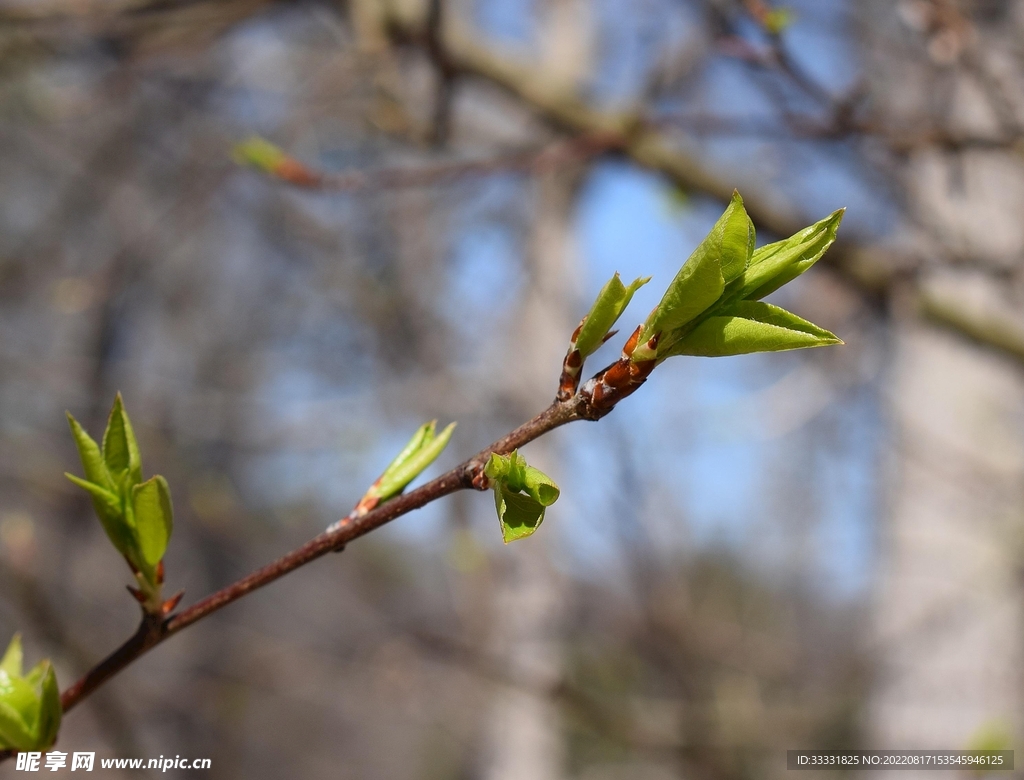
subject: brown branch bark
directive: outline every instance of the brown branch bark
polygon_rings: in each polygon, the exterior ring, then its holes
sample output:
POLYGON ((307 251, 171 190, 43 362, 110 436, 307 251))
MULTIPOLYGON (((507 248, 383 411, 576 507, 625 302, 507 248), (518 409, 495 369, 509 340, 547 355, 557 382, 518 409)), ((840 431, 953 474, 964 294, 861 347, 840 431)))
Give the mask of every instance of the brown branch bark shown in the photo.
POLYGON ((547 145, 542 148, 519 151, 482 159, 445 161, 423 165, 366 170, 351 170, 333 173, 317 170, 289 157, 289 164, 270 174, 287 183, 305 189, 327 192, 375 191, 444 185, 473 176, 485 176, 503 172, 518 173, 541 173, 588 159, 614 148, 619 142, 619 138, 593 134, 586 134, 547 145))
MULTIPOLYGON (((133 636, 62 693, 63 711, 67 713, 101 686, 151 649, 182 630, 248 594, 313 561, 330 552, 342 550, 346 544, 401 516, 461 489, 487 489, 486 479, 481 474, 490 453, 506 454, 569 422, 582 419, 595 420, 608 412, 595 410, 587 394, 581 393, 564 402, 556 402, 539 414, 448 472, 409 493, 399 496, 360 516, 350 515, 342 520, 334 530, 320 534, 302 546, 179 612, 164 619, 146 615, 133 636)), ((0 761, 14 755, 14 751, 0 751, 0 761)))

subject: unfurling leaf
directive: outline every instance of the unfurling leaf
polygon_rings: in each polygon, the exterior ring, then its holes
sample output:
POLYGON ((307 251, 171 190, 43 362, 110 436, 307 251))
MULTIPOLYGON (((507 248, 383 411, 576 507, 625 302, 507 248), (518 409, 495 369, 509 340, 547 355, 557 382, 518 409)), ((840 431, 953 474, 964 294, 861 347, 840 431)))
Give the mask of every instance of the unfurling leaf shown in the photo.
POLYGON ((384 501, 402 492, 408 484, 427 468, 441 453, 448 444, 456 423, 451 423, 439 434, 435 435, 436 421, 432 421, 420 428, 396 459, 391 463, 372 490, 380 501, 384 501))
POLYGON ((637 289, 650 281, 650 277, 635 279, 628 287, 623 284, 617 272, 613 277, 605 284, 583 322, 576 340, 576 348, 584 359, 596 351, 628 305, 637 289))
POLYGON ((0 672, 6 673, 10 677, 21 676, 23 667, 23 650, 20 634, 15 634, 10 643, 0 663, 0 672))
POLYGON ((560 491, 556 484, 541 471, 528 465, 516 450, 506 457, 492 453, 483 471, 490 481, 495 494, 495 504, 505 544, 532 535, 543 520, 546 508, 558 499, 560 491))
POLYGON ((173 513, 168 484, 162 476, 156 475, 149 480, 134 487, 132 493, 133 514, 142 558, 147 565, 154 568, 162 560, 173 529, 173 513))
POLYGON ((130 557, 136 546, 136 539, 132 525, 125 520, 120 496, 105 489, 94 483, 82 479, 69 473, 64 474, 73 483, 89 492, 92 499, 94 509, 103 528, 114 547, 125 557, 130 557))
POLYGON ((99 446, 80 425, 71 414, 67 412, 67 417, 82 463, 87 479, 91 482, 108 490, 115 490, 114 484, 99 446))
POLYGON ((55 742, 61 719, 61 708, 60 697, 53 668, 49 661, 42 661, 26 675, 22 675, 22 653, 20 635, 15 634, 0 665, 0 749, 31 750, 38 751, 49 747, 55 742))
MULTIPOLYGON (((401 451, 392 461, 382 474, 370 487, 353 510, 353 514, 362 516, 383 502, 401 493, 409 483, 421 473, 438 457, 448 444, 456 423, 449 424, 440 434, 435 434, 437 421, 432 421, 420 427, 401 451)), ((328 531, 333 530, 338 524, 329 527, 328 531)))
POLYGON ((742 301, 714 316, 709 317, 673 346, 669 355, 725 356, 772 351, 780 351, 844 343, 833 334, 781 308, 762 302, 742 301))
POLYGON ((708 235, 692 254, 669 285, 661 301, 649 315, 642 329, 634 355, 637 361, 654 359, 658 353, 657 349, 647 345, 652 338, 669 334, 683 327, 714 305, 722 295, 726 284, 743 273, 751 256, 755 239, 754 228, 744 209, 742 198, 735 192, 729 206, 708 235))
POLYGON ((806 271, 820 259, 835 240, 837 231, 846 209, 840 209, 822 220, 787 239, 764 246, 754 252, 746 271, 738 282, 736 292, 727 296, 732 299, 758 300, 770 294, 806 271))
POLYGON ((141 482, 141 457, 131 424, 123 405, 121 394, 117 393, 110 413, 103 439, 103 456, 109 471, 116 482, 127 476, 132 486, 141 482))

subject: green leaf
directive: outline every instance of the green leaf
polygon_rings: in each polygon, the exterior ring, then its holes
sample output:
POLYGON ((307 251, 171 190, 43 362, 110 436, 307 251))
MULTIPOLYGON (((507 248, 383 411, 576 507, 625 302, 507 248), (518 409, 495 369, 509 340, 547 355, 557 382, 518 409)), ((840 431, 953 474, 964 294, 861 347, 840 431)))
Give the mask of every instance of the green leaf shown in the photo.
POLYGON ((650 277, 635 279, 627 288, 622 282, 618 273, 613 276, 603 287, 585 319, 576 340, 576 346, 584 360, 601 346, 605 337, 628 305, 636 290, 650 281, 650 277))
POLYGON ((554 503, 559 496, 559 488, 546 474, 528 464, 516 450, 506 456, 492 453, 484 470, 494 489, 496 507, 504 542, 508 543, 532 535, 543 520, 546 507, 554 503))
POLYGON ((672 347, 669 355, 726 356, 771 351, 781 351, 843 343, 835 335, 783 309, 763 302, 743 301, 728 308, 719 315, 708 318, 672 347))
POLYGON ((117 495, 96 484, 80 478, 75 475, 65 472, 65 477, 78 486, 88 491, 96 504, 98 514, 107 514, 113 517, 120 517, 121 511, 120 499, 117 495))
POLYGON ((103 457, 111 474, 117 479, 128 473, 131 486, 141 482, 141 459, 136 439, 120 393, 115 398, 103 439, 103 457))
POLYGON ((503 541, 507 543, 528 537, 534 533, 544 519, 545 509, 544 505, 531 496, 514 492, 503 486, 495 486, 495 504, 502 531, 503 541))
POLYGON ((846 209, 840 209, 822 220, 787 239, 762 247, 754 252, 746 271, 738 282, 736 292, 730 291, 728 298, 735 299, 759 300, 802 274, 818 261, 835 240, 837 231, 846 209))
POLYGON ((173 528, 173 513, 169 489, 166 480, 161 476, 157 475, 144 482, 135 486, 132 491, 132 500, 139 551, 144 562, 151 567, 155 567, 164 556, 173 528))
POLYGON ((40 706, 36 730, 39 748, 47 748, 55 743, 62 719, 62 707, 59 689, 53 667, 48 661, 44 661, 45 669, 42 680, 40 696, 40 706))
POLYGON ((435 422, 430 422, 425 428, 424 436, 420 437, 417 450, 407 453, 408 446, 385 472, 374 488, 376 495, 383 501, 402 492, 407 485, 421 473, 438 457, 448 444, 456 423, 451 423, 438 435, 434 435, 435 422))
POLYGON ((0 671, 0 701, 13 709, 21 715, 27 725, 31 726, 34 721, 36 708, 38 700, 37 694, 32 684, 19 675, 11 675, 4 671, 0 671))
POLYGON ((0 698, 0 748, 20 750, 33 750, 37 745, 37 741, 29 726, 18 712, 0 698))
POLYGON ((392 461, 385 470, 382 475, 386 476, 398 469, 423 446, 424 441, 434 438, 436 426, 436 420, 424 424, 418 428, 409 441, 396 457, 392 461))
POLYGON ((522 489, 536 501, 545 507, 552 505, 559 497, 560 491, 557 485, 545 474, 532 466, 526 466, 524 470, 524 485, 522 489))
POLYGON ((492 481, 502 480, 508 474, 509 466, 509 458, 492 452, 484 469, 485 476, 492 481))
POLYGON ((712 230, 709 237, 720 244, 722 273, 726 283, 738 277, 746 268, 751 258, 756 242, 756 234, 753 224, 745 210, 742 199, 738 192, 734 192, 733 198, 720 220, 712 230))
POLYGON ((23 661, 23 656, 21 636, 18 632, 12 638, 4 655, 2 660, 0 660, 0 671, 7 673, 10 677, 18 677, 22 675, 23 661))
POLYGON ((287 161, 288 157, 281 148, 258 136, 252 136, 235 145, 232 151, 232 156, 237 163, 254 167, 269 173, 274 173, 278 166, 287 161))
POLYGON ((738 193, 734 193, 732 200, 720 219, 682 267, 667 289, 661 301, 649 316, 643 327, 634 356, 635 360, 649 360, 655 357, 654 351, 645 346, 653 336, 679 329, 697 317, 719 300, 727 282, 742 274, 751 256, 755 237, 753 226, 744 209, 742 199, 738 193))
POLYGON ((130 521, 125 515, 120 498, 113 493, 91 482, 82 479, 69 473, 65 473, 66 477, 75 484, 89 492, 92 498, 94 509, 108 537, 114 546, 122 555, 131 556, 137 545, 135 532, 130 521))
POLYGON ((67 413, 68 422, 76 444, 87 479, 92 482, 111 491, 115 489, 114 483, 97 443, 88 434, 71 414, 67 413))
POLYGON ((785 31, 795 20, 795 14, 792 9, 785 7, 779 7, 771 10, 764 15, 762 22, 766 31, 773 35, 777 35, 785 31))

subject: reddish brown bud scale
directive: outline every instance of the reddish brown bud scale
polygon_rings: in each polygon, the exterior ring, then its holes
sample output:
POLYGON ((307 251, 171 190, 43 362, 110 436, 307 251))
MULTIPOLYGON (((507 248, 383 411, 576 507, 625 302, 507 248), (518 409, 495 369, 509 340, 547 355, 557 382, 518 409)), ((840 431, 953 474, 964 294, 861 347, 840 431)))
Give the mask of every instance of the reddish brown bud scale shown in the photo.
POLYGON ((613 389, 621 389, 630 383, 630 362, 627 360, 619 360, 605 371, 602 383, 613 389))
POLYGON ((173 596, 165 601, 161 606, 161 614, 166 617, 166 616, 170 615, 180 602, 184 595, 184 590, 177 593, 173 596))
POLYGON ((352 516, 359 517, 366 514, 374 509, 380 502, 379 496, 367 494, 362 497, 353 510, 352 516))
POLYGON ((162 559, 158 564, 156 570, 156 578, 158 586, 164 583, 165 574, 164 563, 162 559))
POLYGON ((290 158, 282 161, 273 166, 273 174, 283 180, 301 187, 319 187, 322 182, 322 177, 299 162, 290 158))
POLYGON ((639 325, 624 345, 622 353, 623 357, 627 358, 631 357, 637 345, 643 325, 639 325))
POLYGON ((580 323, 573 332, 571 338, 571 344, 575 346, 582 329, 586 321, 587 317, 585 316, 580 323))
POLYGON ((126 586, 128 590, 131 594, 140 604, 144 604, 146 600, 145 595, 138 589, 134 588, 131 586, 126 586))

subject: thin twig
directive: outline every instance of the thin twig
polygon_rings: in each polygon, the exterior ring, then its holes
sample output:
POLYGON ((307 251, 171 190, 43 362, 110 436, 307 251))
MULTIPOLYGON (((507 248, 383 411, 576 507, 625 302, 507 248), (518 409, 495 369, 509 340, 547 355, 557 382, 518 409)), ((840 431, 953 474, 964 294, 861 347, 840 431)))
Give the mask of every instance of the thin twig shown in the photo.
POLYGON ((412 167, 407 166, 364 171, 323 172, 291 158, 274 173, 277 179, 301 188, 325 192, 375 191, 444 185, 469 177, 490 175, 498 173, 541 173, 588 159, 621 146, 621 138, 615 135, 596 133, 585 133, 572 138, 550 144, 539 149, 529 149, 481 159, 445 161, 412 167))
MULTIPOLYGON (((567 423, 582 419, 596 419, 606 412, 595 413, 586 394, 578 394, 568 401, 555 403, 537 416, 448 472, 417 489, 393 499, 366 514, 344 518, 333 531, 322 533, 299 548, 162 621, 149 616, 144 618, 135 634, 116 650, 62 693, 63 711, 67 712, 148 651, 180 631, 235 601, 332 551, 340 550, 349 542, 407 513, 458 490, 474 488, 483 489, 487 486, 481 478, 483 466, 491 452, 506 454, 567 423)), ((13 754, 13 750, 0 755, 1 761, 13 754)))

